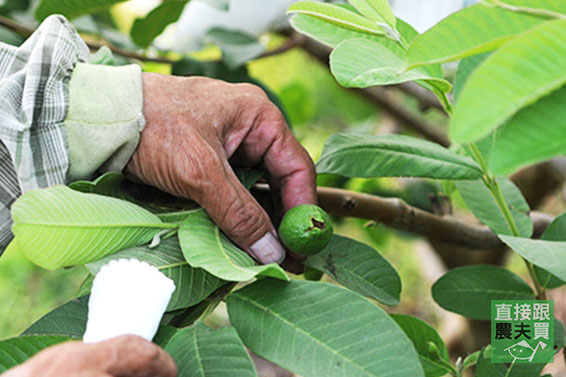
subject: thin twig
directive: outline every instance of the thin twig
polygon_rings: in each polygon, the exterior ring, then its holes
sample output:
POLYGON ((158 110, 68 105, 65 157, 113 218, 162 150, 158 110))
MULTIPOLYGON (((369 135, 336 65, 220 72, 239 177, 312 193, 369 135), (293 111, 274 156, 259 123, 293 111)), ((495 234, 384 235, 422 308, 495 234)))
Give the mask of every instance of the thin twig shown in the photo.
MULTIPOLYGON (((318 197, 321 207, 334 216, 351 217, 372 220, 394 229, 406 231, 423 236, 427 238, 465 247, 471 250, 482 250, 497 249, 504 246, 495 233, 485 226, 468 224, 452 216, 439 216, 411 206, 402 200, 394 198, 383 198, 376 196, 334 188, 318 187, 318 197)), ((535 225, 536 235, 540 235, 552 221, 552 217, 536 213, 531 213, 535 225)), ((269 186, 264 184, 258 184, 254 188, 260 191, 270 191, 269 186)))
MULTIPOLYGON (((146 62, 152 62, 166 64, 172 64, 179 60, 162 57, 150 57, 138 52, 118 47, 107 41, 97 42, 85 40, 85 42, 91 51, 95 51, 104 46, 108 47, 114 54, 128 58, 146 62)), ((274 49, 266 51, 254 59, 255 60, 261 59, 284 53, 285 52, 300 45, 304 38, 298 34, 297 35, 293 35, 282 45, 274 49)), ((29 36, 34 32, 33 28, 24 25, 3 16, 0 16, 0 25, 1 25, 25 37, 29 36)))
POLYGON ((278 47, 271 50, 266 51, 257 57, 252 60, 257 60, 274 56, 279 55, 288 51, 294 48, 302 46, 304 42, 305 38, 301 34, 295 33, 288 38, 286 42, 278 47))

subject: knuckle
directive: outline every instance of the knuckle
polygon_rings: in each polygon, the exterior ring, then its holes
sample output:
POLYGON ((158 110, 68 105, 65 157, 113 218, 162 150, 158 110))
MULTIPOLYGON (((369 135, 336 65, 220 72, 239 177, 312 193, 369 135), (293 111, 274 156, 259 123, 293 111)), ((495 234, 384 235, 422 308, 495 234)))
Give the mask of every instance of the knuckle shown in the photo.
POLYGON ((132 335, 127 335, 120 337, 119 343, 116 348, 119 348, 133 356, 138 362, 132 364, 143 369, 145 366, 153 364, 160 356, 160 351, 154 344, 138 336, 132 335))
POLYGON ((246 83, 242 83, 240 84, 236 84, 241 92, 245 94, 262 98, 267 98, 267 97, 264 91, 258 86, 252 84, 246 83))
POLYGON ((145 341, 140 343, 137 347, 137 351, 141 359, 145 361, 148 365, 159 359, 160 351, 158 347, 149 342, 145 341))
POLYGON ((259 234, 264 227, 267 220, 264 217, 260 212, 259 214, 256 206, 252 203, 244 203, 236 201, 231 203, 225 215, 228 222, 226 222, 230 232, 237 237, 244 240, 250 239, 256 236, 260 236, 263 234, 259 234))

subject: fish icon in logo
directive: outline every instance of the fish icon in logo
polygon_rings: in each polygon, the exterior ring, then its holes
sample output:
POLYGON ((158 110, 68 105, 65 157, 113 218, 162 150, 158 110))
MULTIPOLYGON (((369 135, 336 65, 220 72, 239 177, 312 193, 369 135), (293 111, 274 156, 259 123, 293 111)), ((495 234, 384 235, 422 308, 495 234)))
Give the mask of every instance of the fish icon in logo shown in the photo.
POLYGON ((527 341, 523 340, 505 349, 505 351, 509 353, 514 359, 513 362, 520 360, 527 360, 532 363, 538 349, 540 348, 544 350, 548 345, 541 341, 540 340, 534 349, 527 341))

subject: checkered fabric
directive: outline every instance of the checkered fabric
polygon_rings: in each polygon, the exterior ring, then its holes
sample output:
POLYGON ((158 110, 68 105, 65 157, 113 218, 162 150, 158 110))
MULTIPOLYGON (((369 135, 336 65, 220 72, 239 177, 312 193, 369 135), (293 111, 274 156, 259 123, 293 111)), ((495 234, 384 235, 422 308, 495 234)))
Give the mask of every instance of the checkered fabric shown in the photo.
POLYGON ((64 126, 64 121, 69 107, 68 84, 73 69, 78 62, 87 62, 89 58, 89 50, 72 25, 60 16, 51 16, 44 21, 34 34, 19 47, 0 43, 0 254, 11 240, 11 218, 9 210, 12 204, 20 194, 29 190, 64 183, 69 166, 69 156, 64 126))

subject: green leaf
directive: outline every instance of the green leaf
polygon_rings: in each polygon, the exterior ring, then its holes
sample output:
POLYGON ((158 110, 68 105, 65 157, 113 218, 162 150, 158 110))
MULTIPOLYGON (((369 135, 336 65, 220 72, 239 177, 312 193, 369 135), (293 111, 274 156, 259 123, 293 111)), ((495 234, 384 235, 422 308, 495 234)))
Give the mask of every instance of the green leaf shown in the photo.
POLYGON ((492 363, 487 351, 483 351, 485 352, 481 352, 477 363, 475 372, 474 377, 506 377, 507 368, 506 368, 505 364, 496 363, 492 363))
POLYGON ((348 0, 361 14, 369 19, 378 23, 384 23, 390 26, 392 29, 396 29, 396 18, 394 14, 392 9, 387 0, 348 0))
POLYGON ((508 270, 496 266, 480 265, 461 267, 450 271, 441 277, 432 287, 432 294, 435 301, 445 309, 473 319, 490 320, 491 300, 534 300, 533 290, 521 278, 508 270))
POLYGON ((60 14, 69 19, 84 15, 103 11, 118 3, 126 1, 127 0, 40 0, 35 11, 35 18, 41 21, 53 14, 60 14))
POLYGON ((23 336, 0 341, 0 373, 2 373, 9 369, 22 363, 40 351, 46 348, 69 340, 69 338, 62 336, 23 336))
POLYGON ((71 300, 48 313, 30 326, 22 335, 58 335, 76 339, 81 339, 86 329, 86 325, 88 314, 88 304, 89 296, 85 296, 71 300))
POLYGON ((60 267, 86 264, 125 248, 149 242, 162 229, 177 227, 173 224, 163 223, 156 216, 136 205, 119 199, 93 194, 80 193, 65 186, 54 186, 47 189, 32 190, 21 196, 12 206, 13 230, 16 246, 30 261, 44 268, 53 269, 60 267))
POLYGON ((560 155, 566 154, 566 86, 543 98, 534 104, 524 108, 498 130, 495 144, 489 162, 489 169, 497 174, 508 175, 527 165, 538 163, 560 155))
POLYGON ((94 275, 99 271, 101 267, 112 260, 126 258, 124 259, 134 258, 148 263, 160 269, 163 273, 174 281, 176 288, 172 296, 167 309, 169 311, 185 308, 195 305, 205 299, 217 289, 221 287, 225 282, 199 268, 194 268, 188 265, 183 255, 178 239, 175 237, 162 240, 158 246, 154 248, 150 248, 147 246, 134 247, 123 250, 92 263, 86 265, 87 269, 94 275))
POLYGON ((247 190, 251 189, 265 174, 263 171, 255 169, 242 167, 233 167, 234 171, 238 179, 247 190))
MULTIPOLYGON (((408 64, 413 67, 435 63, 443 63, 458 60, 473 55, 494 50, 500 47, 517 35, 548 20, 547 18, 504 10, 500 8, 481 4, 477 4, 466 8, 449 16, 427 31, 416 38, 409 47, 408 54, 408 64)), ((509 4, 538 7, 564 13, 566 9, 565 3, 561 0, 505 0, 509 4)))
POLYGON ((171 339, 179 330, 180 329, 170 326, 163 326, 163 325, 159 327, 158 331, 152 341, 156 344, 163 348, 166 346, 171 339))
POLYGON ((152 187, 134 183, 126 179, 122 174, 114 172, 108 172, 98 177, 92 181, 82 180, 73 182, 69 184, 70 188, 76 191, 87 193, 98 194, 128 201, 142 207, 158 216, 165 210, 163 206, 156 204, 152 199, 158 196, 162 197, 168 195, 152 187))
POLYGON ((125 180, 124 176, 121 173, 110 172, 102 175, 91 182, 84 180, 72 182, 69 186, 73 190, 85 193, 90 193, 103 195, 125 200, 132 201, 133 199, 124 188, 125 180))
MULTIPOLYGON (((562 214, 561 216, 556 217, 554 221, 550 224, 541 237, 542 240, 551 241, 566 241, 566 214, 562 214)), ((561 280, 551 274, 547 271, 535 265, 534 268, 539 281, 544 288, 553 289, 566 285, 566 281, 561 280)))
POLYGON ((293 280, 289 282, 266 279, 230 294, 226 299, 230 321, 246 345, 255 353, 297 374, 307 377, 343 377, 374 376, 384 377, 401 376, 424 377, 418 356, 411 342, 398 326, 384 311, 361 296, 348 290, 331 284, 293 280))
MULTIPOLYGON (((513 234, 490 191, 480 179, 474 181, 457 181, 456 185, 465 202, 472 211, 476 217, 496 233, 498 234, 511 235, 513 234)), ((530 237, 533 233, 533 224, 529 214, 530 209, 520 190, 508 178, 499 178, 498 181, 504 197, 522 237, 530 237)))
POLYGON ((296 13, 310 15, 324 20, 330 23, 355 31, 378 35, 384 35, 385 33, 384 29, 374 22, 371 21, 356 13, 338 5, 308 1, 300 1, 295 3, 288 8, 288 13, 296 13))
POLYGON ((179 230, 179 241, 186 260, 193 268, 202 268, 218 278, 230 281, 247 281, 260 276, 269 276, 285 280, 289 279, 281 267, 276 264, 262 265, 256 265, 252 258, 232 243, 220 230, 209 217, 203 209, 192 211, 182 224, 179 230))
POLYGON ((91 54, 91 59, 90 64, 102 65, 115 66, 116 64, 112 51, 106 46, 104 45, 95 52, 96 53, 91 54))
POLYGON ((390 316, 401 328, 409 338, 413 344, 418 354, 425 373, 425 377, 438 377, 445 376, 450 370, 446 364, 450 365, 451 362, 449 356, 445 343, 435 329, 431 326, 417 317, 399 314, 394 314, 390 316), (432 343, 437 351, 436 355, 432 354, 430 348, 430 343, 432 343))
POLYGON ((388 135, 378 136, 355 134, 334 134, 327 140, 322 154, 317 164, 317 173, 337 174, 348 177, 362 177, 366 178, 381 177, 424 177, 440 179, 471 179, 480 178, 482 174, 480 167, 470 158, 458 155, 439 145, 419 139, 400 135, 388 135))
POLYGON ((216 330, 211 330, 202 324, 198 324, 195 326, 178 330, 168 342, 165 349, 174 359, 178 368, 179 376, 224 377, 253 377, 257 376, 254 365, 251 359, 234 328, 228 327, 216 330))
POLYGON ((334 235, 328 245, 318 254, 309 257, 304 264, 318 270, 322 271, 347 288, 385 304, 393 306, 399 304, 401 289, 401 280, 396 270, 376 250, 369 246, 351 239, 334 235))
POLYGON ((499 238, 513 250, 530 262, 546 270, 554 275, 561 280, 566 281, 566 241, 548 241, 499 235, 499 238))
POLYGON ((393 42, 388 44, 367 39, 352 39, 342 43, 335 48, 330 57, 330 65, 333 75, 342 86, 363 88, 395 84, 412 81, 422 80, 431 86, 445 93, 451 91, 451 84, 441 77, 435 77, 431 69, 427 68, 419 68, 407 71, 404 61, 406 52, 400 46, 393 42))
POLYGON ((302 14, 296 14, 291 17, 291 25, 295 30, 312 38, 319 42, 331 47, 335 47, 346 40, 360 38, 374 39, 383 38, 372 34, 354 31, 350 29, 341 27, 337 25, 329 23, 322 19, 302 14))
POLYGON ((566 331, 565 326, 563 321, 557 318, 554 318, 554 351, 556 355, 563 348, 565 344, 565 340, 566 331))
POLYGON ((154 39, 162 33, 169 24, 177 21, 180 17, 184 8, 190 0, 168 0, 163 2, 148 13, 145 17, 136 19, 130 31, 130 35, 132 39, 138 46, 147 47, 152 43, 154 39))
POLYGON ((230 69, 235 69, 241 66, 245 63, 261 55, 265 50, 265 46, 260 42, 258 38, 240 31, 231 30, 220 28, 213 28, 207 32, 207 38, 221 49, 223 60, 230 69))
POLYGON ((26 11, 30 5, 30 0, 3 0, 1 5, 0 6, 0 14, 5 15, 7 15, 13 12, 18 11, 26 11))
MULTIPOLYGON (((368 39, 385 44, 387 46, 392 43, 397 43, 382 35, 378 35, 355 31, 326 21, 319 18, 302 14, 294 14, 291 19, 291 26, 299 32, 308 36, 330 47, 335 47, 346 40, 355 39, 368 39)), ((411 41, 418 33, 411 26, 399 19, 397 19, 397 27, 398 31, 406 41, 411 41)))
POLYGON ((490 53, 485 53, 483 54, 475 55, 464 59, 459 63, 455 79, 454 86, 454 102, 457 102, 461 93, 471 74, 489 57, 490 53))
POLYGON ((474 377, 538 377, 546 365, 542 363, 533 364, 517 363, 511 364, 508 369, 505 364, 497 363, 492 363, 490 351, 487 348, 480 353, 474 377))
POLYGON ((456 105, 450 126, 451 137, 456 141, 462 143, 471 143, 487 135, 507 121, 523 108, 537 101, 565 84, 564 68, 566 64, 566 46, 563 42, 566 38, 566 18, 544 23, 522 34, 491 55, 470 77, 456 105))

